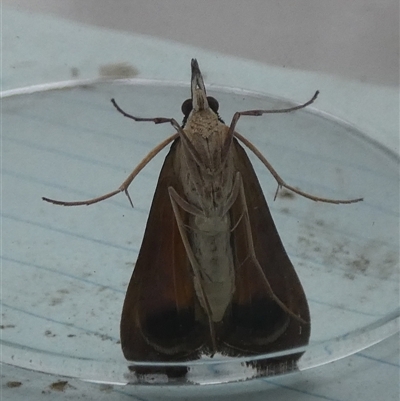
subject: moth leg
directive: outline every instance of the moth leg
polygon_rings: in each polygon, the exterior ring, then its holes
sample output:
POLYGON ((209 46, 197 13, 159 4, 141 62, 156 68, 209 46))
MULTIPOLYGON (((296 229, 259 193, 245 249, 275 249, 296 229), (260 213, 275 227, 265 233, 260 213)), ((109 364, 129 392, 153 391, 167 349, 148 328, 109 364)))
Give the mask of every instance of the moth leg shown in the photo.
POLYGON ((259 262, 256 255, 254 245, 250 221, 245 193, 242 180, 240 175, 240 182, 239 199, 241 203, 243 210, 243 216, 242 218, 244 222, 246 231, 247 248, 249 253, 248 257, 252 259, 263 280, 272 299, 287 313, 292 317, 303 324, 307 324, 308 323, 291 311, 276 295, 271 287, 269 282, 265 275, 259 262))
POLYGON ((229 129, 228 134, 233 137, 236 124, 241 116, 260 116, 264 114, 286 113, 301 109, 306 107, 314 102, 319 95, 319 91, 316 91, 312 98, 308 101, 300 105, 288 108, 282 109, 258 110, 250 110, 246 111, 236 112, 233 117, 229 129))
POLYGON ((42 200, 58 205, 69 206, 90 205, 112 197, 113 196, 121 192, 125 192, 132 207, 133 207, 133 203, 128 192, 128 187, 137 175, 147 164, 154 157, 166 146, 174 140, 180 137, 190 151, 194 159, 199 163, 200 161, 197 151, 185 135, 181 126, 177 123, 175 119, 171 118, 158 117, 154 118, 146 118, 136 117, 128 113, 121 109, 114 99, 110 99, 115 108, 124 116, 138 122, 153 122, 156 124, 170 123, 178 132, 166 139, 153 149, 138 165, 121 185, 118 189, 101 196, 87 200, 81 201, 61 201, 45 197, 42 197, 42 200))
POLYGON ((130 114, 121 109, 114 99, 110 99, 112 103, 117 110, 119 112, 125 117, 132 119, 137 122, 152 122, 156 124, 161 124, 168 123, 172 125, 177 131, 177 135, 179 135, 182 141, 187 147, 197 164, 201 164, 201 159, 196 149, 185 134, 183 128, 179 125, 175 119, 162 117, 148 118, 137 117, 130 114))
POLYGON ((217 348, 214 324, 211 318, 212 314, 211 308, 207 297, 201 283, 201 277, 202 275, 200 267, 196 259, 188 239, 185 227, 186 227, 182 219, 179 209, 180 206, 185 211, 193 215, 205 215, 202 213, 198 213, 199 209, 191 205, 187 202, 177 193, 173 187, 169 187, 169 194, 173 210, 177 223, 180 235, 183 243, 190 263, 192 268, 194 279, 197 283, 200 290, 201 301, 206 310, 209 326, 211 339, 214 353, 215 353, 217 348))
POLYGON ((222 211, 223 216, 227 214, 233 205, 236 201, 239 195, 241 186, 242 186, 242 181, 240 172, 236 172, 235 177, 235 178, 231 193, 228 198, 226 202, 222 211))
POLYGON ((247 146, 261 161, 268 169, 278 183, 278 187, 275 195, 275 199, 280 188, 284 187, 291 191, 314 201, 337 204, 344 204, 355 203, 363 200, 363 198, 359 198, 347 200, 338 200, 320 197, 309 194, 285 183, 272 166, 255 146, 251 142, 235 131, 236 124, 241 116, 260 116, 264 114, 282 113, 286 113, 298 110, 306 107, 313 103, 316 99, 320 91, 316 91, 312 98, 308 101, 300 105, 283 109, 261 110, 250 110, 235 113, 232 119, 227 136, 228 140, 224 147, 226 149, 225 153, 227 153, 231 141, 234 136, 247 146))
POLYGON ((179 136, 178 134, 174 134, 166 139, 149 152, 148 154, 137 166, 126 179, 117 190, 113 191, 102 196, 87 200, 81 201, 61 201, 48 198, 42 196, 42 200, 58 205, 66 206, 70 206, 89 205, 105 200, 121 192, 125 192, 129 200, 132 207, 133 207, 132 201, 128 192, 128 188, 134 179, 145 166, 165 147, 179 136))
POLYGON ((278 187, 276 191, 274 201, 276 197, 280 188, 285 187, 291 191, 311 200, 318 202, 330 203, 337 204, 346 204, 355 203, 363 200, 363 198, 359 198, 347 200, 338 200, 320 197, 315 196, 300 190, 294 187, 289 185, 283 180, 272 166, 268 161, 262 154, 251 142, 241 135, 235 131, 234 136, 237 138, 252 151, 267 168, 278 183, 278 187))

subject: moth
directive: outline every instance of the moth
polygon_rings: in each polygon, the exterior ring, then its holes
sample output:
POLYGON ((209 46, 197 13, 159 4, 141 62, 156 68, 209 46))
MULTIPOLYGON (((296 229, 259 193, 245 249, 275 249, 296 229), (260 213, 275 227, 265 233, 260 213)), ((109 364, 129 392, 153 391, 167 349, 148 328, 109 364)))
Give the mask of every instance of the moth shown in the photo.
MULTIPOLYGON (((240 142, 250 149, 265 165, 276 179, 279 189, 283 187, 315 201, 338 203, 354 203, 362 199, 332 200, 311 195, 286 184, 259 151, 246 139, 234 130, 240 116, 260 116, 267 113, 281 113, 292 112, 313 103, 319 93, 302 105, 280 110, 253 110, 235 113, 230 125, 225 125, 218 113, 218 100, 208 97, 197 60, 191 59, 191 98, 182 103, 183 125, 178 124, 173 118, 143 118, 132 116, 121 109, 112 98, 113 104, 122 115, 137 121, 148 121, 157 124, 170 123, 177 132, 153 149, 117 190, 87 201, 67 202, 44 198, 48 202, 65 206, 93 204, 122 192, 126 193, 131 203, 128 187, 139 172, 160 150, 172 142, 160 173, 139 254, 127 291, 123 307, 120 328, 122 351, 128 361, 163 362, 195 360, 205 355, 247 356, 287 350, 308 345, 311 325, 308 303, 300 281, 282 243, 253 167, 240 142)), ((298 352, 275 359, 276 364, 295 363, 303 353, 298 352)))

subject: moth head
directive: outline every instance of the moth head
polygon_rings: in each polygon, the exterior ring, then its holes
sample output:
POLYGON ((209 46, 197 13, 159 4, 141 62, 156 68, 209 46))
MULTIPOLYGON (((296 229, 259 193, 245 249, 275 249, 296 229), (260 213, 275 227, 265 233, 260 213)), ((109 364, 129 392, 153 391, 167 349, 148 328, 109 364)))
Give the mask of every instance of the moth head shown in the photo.
POLYGON ((181 107, 182 112, 184 115, 183 126, 185 125, 188 119, 192 112, 199 112, 208 110, 215 114, 221 122, 222 121, 219 116, 218 113, 219 104, 217 100, 211 96, 207 96, 203 78, 196 59, 191 59, 191 98, 184 101, 181 107))

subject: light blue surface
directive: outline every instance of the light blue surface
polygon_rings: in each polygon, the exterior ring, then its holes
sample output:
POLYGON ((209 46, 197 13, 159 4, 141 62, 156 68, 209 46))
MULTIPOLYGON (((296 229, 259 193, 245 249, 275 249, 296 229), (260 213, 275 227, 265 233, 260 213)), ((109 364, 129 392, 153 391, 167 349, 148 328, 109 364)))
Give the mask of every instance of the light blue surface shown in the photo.
MULTIPOLYGON (((322 92, 317 108, 349 121, 378 141, 394 150, 398 149, 397 113, 392 110, 399 94, 392 89, 335 79, 328 76, 285 70, 217 55, 176 43, 158 41, 151 38, 117 33, 74 24, 53 18, 20 13, 3 9, 3 90, 43 83, 71 79, 71 68, 79 69, 79 78, 94 78, 98 76, 100 66, 124 62, 135 67, 139 72, 139 78, 154 78, 187 82, 189 78, 188 60, 193 57, 198 58, 206 76, 206 82, 266 92, 272 95, 300 101, 305 101, 316 88, 322 92)), ((251 400, 263 400, 266 394, 277 400, 374 400, 378 399, 397 400, 399 367, 398 358, 398 338, 392 338, 376 346, 330 365, 308 371, 296 376, 283 377, 277 380, 265 380, 247 384, 250 394, 245 397, 251 400), (254 390, 262 391, 259 395, 254 390)), ((29 400, 42 399, 44 390, 57 395, 57 399, 118 399, 131 398, 141 400, 175 397, 171 391, 165 388, 161 394, 138 394, 134 387, 110 389, 73 380, 63 393, 56 393, 46 387, 57 379, 44 375, 23 371, 7 366, 2 366, 2 398, 7 399, 24 399, 29 395, 29 400), (20 388, 7 388, 4 383, 18 380, 24 382, 20 388)), ((78 241, 74 244, 77 254, 85 252, 78 241)), ((197 392, 199 397, 207 394, 208 390, 203 388, 197 392)), ((244 390, 231 386, 233 393, 244 390)), ((97 213, 85 208, 81 213, 97 213)), ((193 388, 187 395, 195 396, 193 388)), ((221 387, 220 393, 226 393, 226 388, 221 387)), ((243 395, 237 394, 237 400, 242 399, 243 395)), ((183 388, 180 396, 186 396, 183 388)), ((122 165, 117 168, 131 168, 122 165)), ((112 230, 119 230, 110 224, 112 230)))

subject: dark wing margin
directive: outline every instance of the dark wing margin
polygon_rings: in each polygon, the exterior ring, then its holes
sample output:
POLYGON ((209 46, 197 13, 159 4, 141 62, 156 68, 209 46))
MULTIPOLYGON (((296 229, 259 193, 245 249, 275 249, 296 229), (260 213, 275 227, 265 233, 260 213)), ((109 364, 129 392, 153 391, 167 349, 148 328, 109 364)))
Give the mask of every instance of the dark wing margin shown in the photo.
POLYGON ((122 350, 126 359, 132 361, 179 361, 199 358, 199 351, 205 338, 204 329, 208 334, 208 328, 201 325, 196 318, 199 307, 193 284, 190 265, 179 232, 168 193, 168 187, 172 186, 178 193, 182 193, 180 183, 175 175, 173 165, 179 138, 172 145, 160 173, 149 215, 140 251, 127 291, 122 313, 120 329, 122 350))

